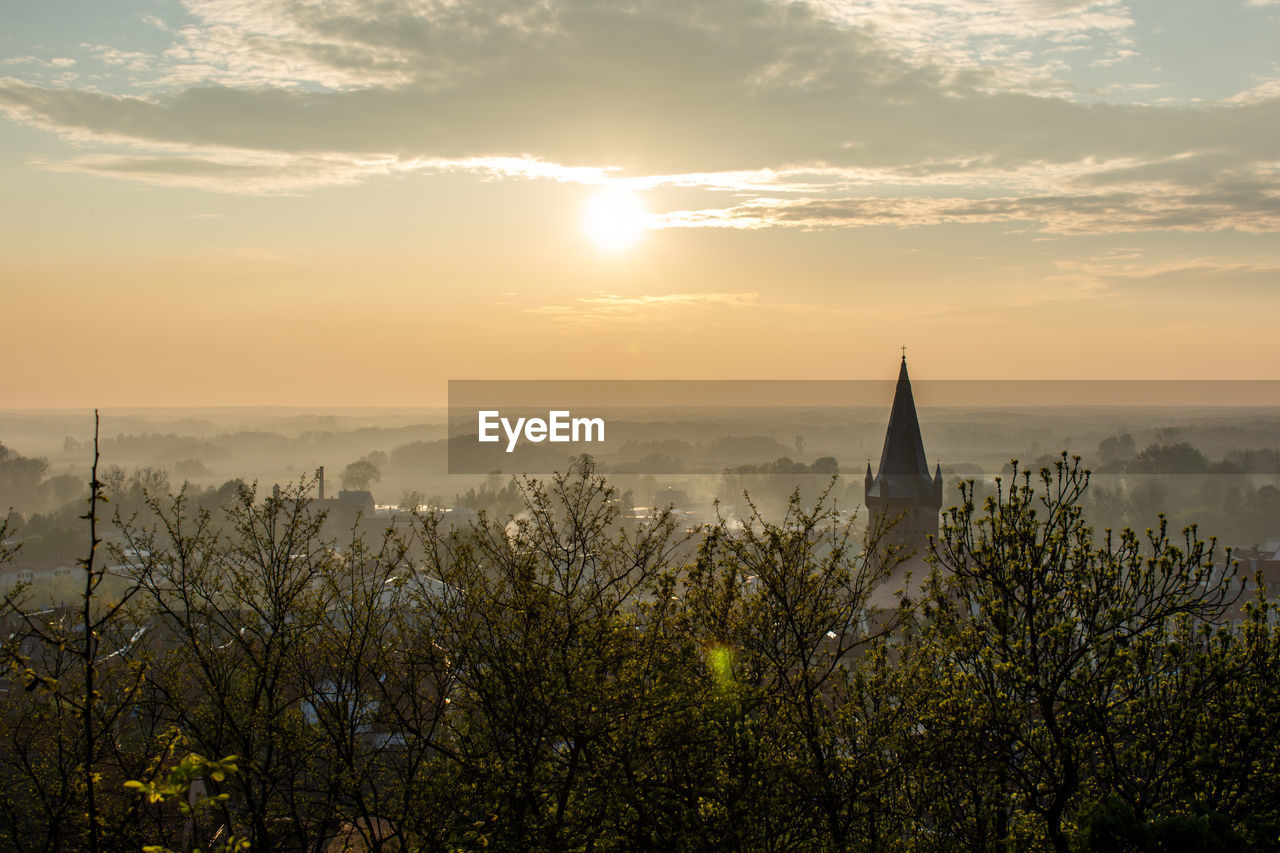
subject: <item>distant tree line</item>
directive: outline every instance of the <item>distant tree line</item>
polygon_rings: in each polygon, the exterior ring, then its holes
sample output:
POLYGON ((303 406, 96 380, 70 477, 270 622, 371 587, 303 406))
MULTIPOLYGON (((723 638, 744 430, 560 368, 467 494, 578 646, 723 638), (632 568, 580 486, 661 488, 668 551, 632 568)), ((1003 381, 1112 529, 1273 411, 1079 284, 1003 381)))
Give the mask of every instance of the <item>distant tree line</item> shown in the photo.
POLYGON ((1127 431, 1105 438, 1098 447, 1099 473, 1110 474, 1194 475, 1207 474, 1228 475, 1247 474, 1280 475, 1280 451, 1270 448, 1233 450, 1226 453, 1221 460, 1213 461, 1201 450, 1187 441, 1179 439, 1177 429, 1165 429, 1141 451, 1137 451, 1135 439, 1127 431))
POLYGON ((855 507, 861 503, 861 483, 849 482, 839 495, 830 491, 832 479, 839 474, 838 462, 833 456, 820 457, 809 464, 784 456, 769 462, 734 466, 724 470, 718 490, 722 500, 740 510, 746 510, 743 494, 749 494, 752 504, 766 513, 780 515, 786 512, 793 492, 797 494, 801 503, 810 505, 822 494, 832 499, 843 498, 855 507))
MULTIPOLYGON (((83 500, 70 497, 72 484, 78 494, 83 492, 83 479, 60 474, 59 488, 63 494, 54 509, 22 515, 12 512, 9 522, 10 534, 22 548, 13 555, 22 562, 47 567, 59 565, 72 566, 83 554, 83 500), (71 483, 61 483, 63 477, 71 483)), ((163 468, 146 466, 127 471, 113 464, 100 472, 101 498, 110 508, 112 515, 125 520, 149 514, 148 501, 150 495, 167 494, 171 489, 169 473, 163 468)), ((184 484, 185 493, 193 504, 217 514, 246 485, 240 479, 231 479, 218 486, 201 488, 184 484)))
MULTIPOLYGON (((1143 529, 1163 512, 1175 529, 1194 524, 1214 532, 1220 541, 1244 547, 1280 540, 1280 451, 1269 448, 1231 450, 1215 461, 1197 447, 1179 438, 1177 429, 1158 430, 1154 440, 1139 452, 1133 436, 1126 431, 1106 438, 1098 445, 1098 474, 1107 475, 1082 498, 1092 524, 1099 528, 1121 529, 1127 526, 1143 529)), ((1041 456, 1034 461, 1036 466, 1053 465, 1053 456, 1041 456)))
POLYGON ((82 478, 64 474, 49 476, 49 465, 46 459, 26 457, 0 444, 0 513, 15 505, 20 505, 38 511, 60 507, 79 496, 83 489, 82 478))

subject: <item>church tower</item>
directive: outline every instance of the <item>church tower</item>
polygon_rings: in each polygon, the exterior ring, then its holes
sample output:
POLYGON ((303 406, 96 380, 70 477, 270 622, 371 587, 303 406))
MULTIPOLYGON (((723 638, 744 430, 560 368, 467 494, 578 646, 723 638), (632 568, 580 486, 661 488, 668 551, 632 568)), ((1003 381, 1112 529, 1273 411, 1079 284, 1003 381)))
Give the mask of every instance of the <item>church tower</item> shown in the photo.
POLYGON ((903 545, 907 553, 922 557, 927 549, 928 537, 938 533, 938 516, 942 501, 943 483, 940 466, 930 475, 915 407, 904 354, 898 379, 878 472, 873 475, 870 463, 867 468, 865 483, 865 501, 872 526, 899 519, 887 536, 890 541, 903 545))

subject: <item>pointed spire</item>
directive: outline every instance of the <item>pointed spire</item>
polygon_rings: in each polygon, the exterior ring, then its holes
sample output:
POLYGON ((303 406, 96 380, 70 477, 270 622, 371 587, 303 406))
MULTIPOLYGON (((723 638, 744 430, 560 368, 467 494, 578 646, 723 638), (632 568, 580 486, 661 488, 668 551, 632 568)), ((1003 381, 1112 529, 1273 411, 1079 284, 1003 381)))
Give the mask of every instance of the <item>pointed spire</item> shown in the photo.
POLYGON ((901 365, 880 464, 879 476, 892 475, 919 475, 932 480, 928 467, 904 354, 901 365))
POLYGON ((889 535, 915 554, 926 553, 930 536, 937 535, 937 514, 941 505, 943 486, 940 463, 931 474, 928 465, 905 358, 905 347, 885 438, 879 470, 872 478, 869 465, 864 501, 876 523, 893 520, 894 526, 889 535))
POLYGON ((866 493, 868 500, 924 500, 933 501, 940 479, 940 466, 936 473, 929 471, 904 354, 901 365, 878 471, 872 478, 869 466, 866 493))

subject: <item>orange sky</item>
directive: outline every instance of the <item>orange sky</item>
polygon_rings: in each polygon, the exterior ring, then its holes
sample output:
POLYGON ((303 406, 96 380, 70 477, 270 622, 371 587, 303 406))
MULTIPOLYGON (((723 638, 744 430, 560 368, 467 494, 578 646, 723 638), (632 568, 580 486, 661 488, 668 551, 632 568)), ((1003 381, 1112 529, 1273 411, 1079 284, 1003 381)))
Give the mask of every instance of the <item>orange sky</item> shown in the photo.
POLYGON ((1280 99, 1270 58, 1280 7, 1243 3, 1220 12, 1210 33, 1195 18, 1132 2, 960 2, 942 19, 931 4, 907 2, 891 21, 869 3, 632 4, 628 11, 567 0, 540 6, 515 25, 487 3, 475 3, 466 45, 444 5, 351 3, 378 26, 314 20, 297 1, 124 4, 114 18, 86 6, 80 32, 62 32, 41 10, 22 8, 0 47, 0 271, 5 309, 3 408, 173 405, 438 406, 450 378, 882 378, 893 373, 903 343, 918 378, 1278 378, 1280 343, 1270 331, 1280 289, 1280 198, 1274 152, 1280 149, 1280 99), (632 200, 631 219, 614 226, 589 219, 603 192, 632 200), (611 228, 631 229, 621 248, 604 246, 611 228))

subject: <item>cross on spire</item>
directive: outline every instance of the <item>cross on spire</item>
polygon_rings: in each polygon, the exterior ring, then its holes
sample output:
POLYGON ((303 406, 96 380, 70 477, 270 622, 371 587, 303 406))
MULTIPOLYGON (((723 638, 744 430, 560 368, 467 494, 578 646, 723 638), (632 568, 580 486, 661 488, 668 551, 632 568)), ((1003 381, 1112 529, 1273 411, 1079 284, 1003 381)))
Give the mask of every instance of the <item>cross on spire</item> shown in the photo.
POLYGON ((905 364, 905 354, 906 348, 904 344, 901 348, 902 352, 902 360, 905 364))

